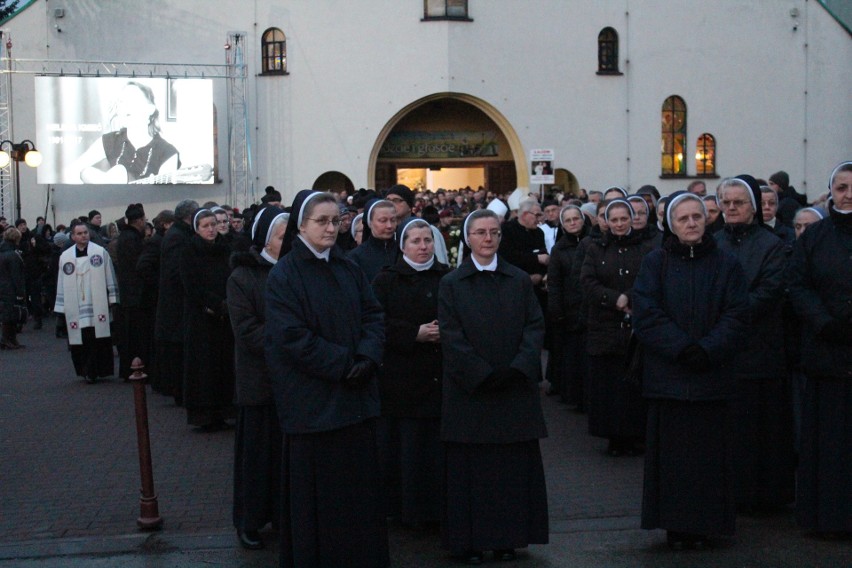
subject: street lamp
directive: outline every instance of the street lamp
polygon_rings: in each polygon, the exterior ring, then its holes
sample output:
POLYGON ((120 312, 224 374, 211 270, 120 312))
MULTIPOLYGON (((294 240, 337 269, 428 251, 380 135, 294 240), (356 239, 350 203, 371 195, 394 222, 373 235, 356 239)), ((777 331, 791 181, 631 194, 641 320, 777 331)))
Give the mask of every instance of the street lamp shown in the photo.
POLYGON ((43 155, 35 148, 35 144, 29 140, 25 140, 19 143, 15 143, 10 140, 4 140, 0 142, 0 168, 5 168, 11 161, 15 161, 14 176, 14 181, 16 200, 16 208, 17 218, 21 218, 21 197, 20 188, 19 165, 21 161, 25 162, 29 167, 36 168, 43 162, 43 155), (7 145, 12 149, 7 151, 2 148, 7 145))

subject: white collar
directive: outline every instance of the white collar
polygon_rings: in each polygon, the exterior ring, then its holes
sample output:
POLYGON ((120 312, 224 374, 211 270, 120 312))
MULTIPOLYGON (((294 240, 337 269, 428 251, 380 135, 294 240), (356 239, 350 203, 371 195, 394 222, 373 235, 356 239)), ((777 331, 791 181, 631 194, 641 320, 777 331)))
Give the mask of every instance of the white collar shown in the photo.
POLYGON ((272 258, 264 248, 260 253, 260 256, 269 262, 274 265, 276 264, 278 259, 272 258))
POLYGON ((433 266, 435 261, 435 256, 433 255, 427 262, 423 263, 417 263, 407 257, 403 253, 403 260, 412 268, 417 271, 422 271, 427 270, 433 266))
POLYGON ((329 261, 330 252, 330 248, 322 252, 318 251, 304 239, 302 235, 298 235, 298 237, 305 245, 312 254, 317 258, 322 260, 329 261))
POLYGON ((487 265, 483 265, 478 262, 475 257, 471 253, 471 259, 478 271, 496 271, 497 265, 497 255, 495 254, 491 262, 487 265))

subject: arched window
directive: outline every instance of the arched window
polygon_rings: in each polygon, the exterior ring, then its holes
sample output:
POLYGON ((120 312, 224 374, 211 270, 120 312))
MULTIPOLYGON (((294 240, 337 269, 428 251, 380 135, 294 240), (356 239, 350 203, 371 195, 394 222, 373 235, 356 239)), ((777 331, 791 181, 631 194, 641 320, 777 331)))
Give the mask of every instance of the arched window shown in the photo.
POLYGON ((599 33, 598 40, 598 74, 620 74, 618 66, 618 33, 611 27, 606 27, 599 33))
POLYGON ((277 28, 269 28, 263 33, 261 50, 262 58, 262 74, 287 74, 287 69, 286 40, 284 32, 277 28))
POLYGON ((703 175, 712 176, 716 175, 716 164, 715 160, 716 142, 715 138, 712 134, 704 133, 698 137, 696 145, 696 175, 703 175))
POLYGON ((687 114, 685 102, 680 96, 672 95, 665 100, 662 106, 661 119, 661 167, 662 175, 685 175, 686 171, 684 159, 684 155, 687 119, 687 114))

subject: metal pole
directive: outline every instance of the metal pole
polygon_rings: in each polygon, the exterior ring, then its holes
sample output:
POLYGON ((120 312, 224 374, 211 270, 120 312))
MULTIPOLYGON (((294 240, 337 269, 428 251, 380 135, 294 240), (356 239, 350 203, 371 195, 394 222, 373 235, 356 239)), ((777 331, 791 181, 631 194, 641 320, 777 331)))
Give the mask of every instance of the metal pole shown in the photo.
POLYGON ((153 475, 148 422, 145 382, 147 375, 143 373, 144 365, 138 357, 133 360, 131 367, 133 372, 129 379, 133 386, 136 420, 137 438, 142 486, 140 498, 140 516, 137 520, 137 524, 141 530, 158 530, 162 528, 163 520, 159 514, 157 496, 154 491, 153 475))
POLYGON ((15 191, 16 211, 17 215, 16 219, 21 219, 21 200, 20 183, 19 166, 19 162, 17 159, 13 159, 14 163, 14 170, 15 174, 14 176, 13 183, 15 191))

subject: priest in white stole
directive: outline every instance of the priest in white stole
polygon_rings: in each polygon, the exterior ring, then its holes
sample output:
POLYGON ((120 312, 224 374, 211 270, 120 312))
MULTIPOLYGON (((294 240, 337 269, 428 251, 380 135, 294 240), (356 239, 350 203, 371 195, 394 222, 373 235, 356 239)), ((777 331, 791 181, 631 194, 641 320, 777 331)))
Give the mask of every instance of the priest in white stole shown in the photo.
POLYGON ((118 303, 118 291, 114 268, 108 252, 102 247, 90 242, 89 230, 84 223, 76 222, 71 225, 71 237, 75 244, 60 256, 55 312, 65 314, 66 323, 73 364, 77 375, 83 377, 89 382, 93 382, 99 377, 114 375, 112 343, 110 335, 110 306, 118 303))

